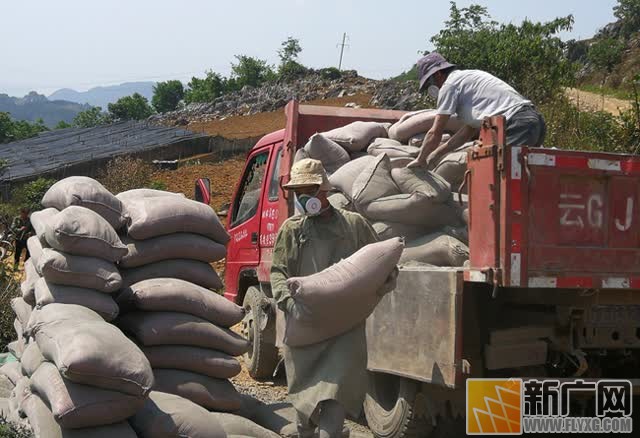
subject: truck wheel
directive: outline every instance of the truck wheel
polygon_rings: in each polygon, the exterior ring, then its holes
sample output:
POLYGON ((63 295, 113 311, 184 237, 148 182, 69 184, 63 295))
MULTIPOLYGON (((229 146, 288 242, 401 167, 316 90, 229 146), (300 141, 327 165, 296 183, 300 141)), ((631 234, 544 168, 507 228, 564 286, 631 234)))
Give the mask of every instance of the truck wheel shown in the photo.
POLYGON ((364 411, 369 427, 376 438, 409 438, 429 436, 432 430, 431 417, 426 414, 426 406, 423 396, 420 391, 421 383, 412 380, 382 373, 372 373, 370 381, 370 387, 364 403, 364 411))
POLYGON ((278 363, 278 350, 275 344, 275 317, 270 309, 270 304, 268 300, 257 287, 250 287, 247 291, 243 301, 243 306, 246 312, 243 321, 243 335, 250 341, 251 345, 249 351, 245 355, 245 364, 251 377, 255 379, 264 379, 272 377, 275 369, 278 363))

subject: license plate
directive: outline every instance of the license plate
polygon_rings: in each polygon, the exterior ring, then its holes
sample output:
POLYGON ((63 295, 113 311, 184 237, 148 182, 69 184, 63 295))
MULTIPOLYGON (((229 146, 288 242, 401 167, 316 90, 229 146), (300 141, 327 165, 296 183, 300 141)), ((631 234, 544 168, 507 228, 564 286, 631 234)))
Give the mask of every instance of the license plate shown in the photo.
POLYGON ((640 305, 598 305, 590 308, 588 314, 587 321, 594 325, 605 327, 614 327, 628 325, 640 326, 640 305))

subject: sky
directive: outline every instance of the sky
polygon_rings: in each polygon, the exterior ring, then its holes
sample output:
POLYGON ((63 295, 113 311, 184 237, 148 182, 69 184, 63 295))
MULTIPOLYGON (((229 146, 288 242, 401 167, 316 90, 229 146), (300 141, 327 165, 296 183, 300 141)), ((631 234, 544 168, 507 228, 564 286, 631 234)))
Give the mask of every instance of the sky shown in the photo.
MULTIPOLYGON (((299 39, 303 50, 299 61, 311 67, 337 66, 343 32, 347 33, 349 46, 345 49, 343 68, 357 70, 363 77, 382 78, 394 76, 409 68, 424 49, 432 49, 428 39, 441 29, 449 14, 449 1, 409 0, 382 1, 374 0, 242 0, 228 1, 206 0, 38 0, 22 1, 0 0, 0 92, 20 97, 33 89, 47 95, 60 88, 71 88, 81 91, 98 85, 112 85, 130 81, 154 81, 178 79, 186 83, 193 76, 202 76, 208 68, 227 75, 236 54, 255 56, 274 64, 278 61, 276 50, 289 35, 299 39)), ((614 20, 612 9, 617 0, 477 0, 456 2, 460 8, 473 3, 485 6, 496 21, 518 23, 526 18, 536 21, 547 21, 559 16, 574 15, 575 23, 573 30, 562 35, 564 39, 590 37, 601 27, 614 20)))

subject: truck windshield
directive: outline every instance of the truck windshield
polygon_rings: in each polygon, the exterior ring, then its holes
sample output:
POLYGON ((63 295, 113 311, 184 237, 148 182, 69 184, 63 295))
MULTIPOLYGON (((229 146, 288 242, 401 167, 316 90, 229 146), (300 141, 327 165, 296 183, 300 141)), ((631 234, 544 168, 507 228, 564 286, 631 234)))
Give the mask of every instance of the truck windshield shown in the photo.
POLYGON ((246 168, 243 178, 239 195, 235 202, 232 217, 231 227, 235 226, 247 221, 255 215, 258 209, 262 185, 266 171, 269 153, 266 151, 252 157, 246 168))

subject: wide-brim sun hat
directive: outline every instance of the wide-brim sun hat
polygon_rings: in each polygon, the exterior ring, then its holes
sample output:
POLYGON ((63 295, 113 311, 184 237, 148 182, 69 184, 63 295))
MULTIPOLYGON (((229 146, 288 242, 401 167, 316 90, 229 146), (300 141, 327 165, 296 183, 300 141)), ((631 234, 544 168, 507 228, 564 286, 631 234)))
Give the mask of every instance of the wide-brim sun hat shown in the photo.
POLYGON ((430 77, 438 71, 452 67, 456 67, 456 65, 448 62, 443 56, 436 52, 432 52, 418 60, 417 65, 419 84, 420 82, 419 90, 423 90, 430 77))
POLYGON ((322 164, 319 160, 311 159, 307 158, 294 163, 291 169, 289 182, 283 186, 286 189, 294 189, 302 187, 315 186, 319 186, 320 190, 327 191, 331 190, 332 186, 328 179, 326 172, 322 164))

